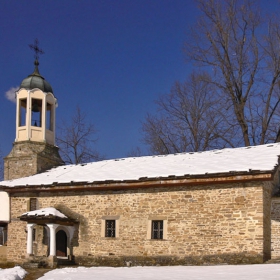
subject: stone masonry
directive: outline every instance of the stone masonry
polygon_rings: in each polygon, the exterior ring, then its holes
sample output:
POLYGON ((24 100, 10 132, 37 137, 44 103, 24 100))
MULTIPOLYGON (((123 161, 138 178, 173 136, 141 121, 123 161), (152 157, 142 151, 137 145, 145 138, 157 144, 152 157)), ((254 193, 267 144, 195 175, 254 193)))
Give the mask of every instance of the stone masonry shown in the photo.
MULTIPOLYGON (((26 222, 21 221, 17 218, 28 210, 27 206, 30 197, 36 197, 38 201, 38 208, 54 207, 69 217, 79 222, 76 228, 69 250, 73 252, 77 265, 124 265, 126 261, 130 261, 134 264, 146 265, 165 264, 174 265, 185 264, 226 263, 261 263, 270 258, 270 202, 272 184, 260 181, 243 183, 227 184, 217 184, 198 186, 179 186, 140 188, 102 191, 96 190, 75 191, 59 192, 40 192, 11 193, 11 223, 9 224, 8 261, 20 264, 25 261, 26 251, 26 222), (102 237, 102 219, 114 216, 119 216, 119 232, 117 238, 108 238, 102 237), (148 231, 149 225, 152 219, 166 220, 167 231, 165 240, 152 240, 148 231)), ((44 243, 44 235, 41 228, 34 243, 37 255, 47 256, 47 247, 44 243)))
POLYGON ((272 259, 279 258, 280 256, 280 197, 273 197, 271 207, 271 226, 272 242, 271 247, 272 245, 271 251, 271 255, 272 259))
POLYGON ((32 175, 45 171, 53 167, 64 164, 58 152, 58 147, 42 142, 24 141, 16 142, 13 144, 13 148, 9 155, 4 158, 4 179, 6 180, 15 179, 32 175))

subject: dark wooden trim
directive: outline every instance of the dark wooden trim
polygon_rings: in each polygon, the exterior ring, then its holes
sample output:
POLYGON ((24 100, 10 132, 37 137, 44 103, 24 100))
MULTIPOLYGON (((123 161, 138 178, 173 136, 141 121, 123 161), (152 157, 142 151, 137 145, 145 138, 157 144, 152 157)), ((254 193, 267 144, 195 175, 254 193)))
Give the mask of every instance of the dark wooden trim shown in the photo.
POLYGON ((270 172, 250 171, 252 172, 235 172, 223 174, 213 174, 196 176, 192 175, 180 176, 170 176, 166 178, 141 178, 138 180, 112 181, 114 180, 106 181, 101 181, 88 183, 88 182, 55 183, 51 185, 27 185, 11 187, 0 187, 0 190, 10 193, 35 192, 56 192, 65 191, 69 192, 84 191, 98 191, 123 190, 137 188, 173 187, 180 186, 218 185, 225 184, 242 183, 256 181, 269 181, 273 180, 274 171, 270 172))
POLYGON ((18 217, 21 221, 24 221, 30 223, 34 223, 40 225, 51 224, 68 225, 73 226, 73 225, 78 223, 79 222, 69 218, 52 217, 40 216, 29 216, 26 215, 18 217))

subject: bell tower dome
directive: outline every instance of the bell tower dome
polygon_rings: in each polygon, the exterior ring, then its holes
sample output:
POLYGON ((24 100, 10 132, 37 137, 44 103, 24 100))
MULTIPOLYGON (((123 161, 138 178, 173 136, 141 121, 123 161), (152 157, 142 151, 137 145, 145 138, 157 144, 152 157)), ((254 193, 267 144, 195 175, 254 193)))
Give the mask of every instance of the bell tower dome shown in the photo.
POLYGON ((38 60, 34 60, 35 68, 33 73, 23 80, 16 94, 17 107, 16 116, 16 142, 30 140, 32 141, 43 142, 53 145, 55 144, 55 110, 57 106, 57 100, 54 95, 52 88, 48 82, 40 75, 38 68, 38 60))
POLYGON ((38 48, 38 41, 36 38, 35 44, 30 46, 35 52, 35 68, 32 74, 31 74, 21 82, 19 89, 16 93, 16 136, 12 150, 8 156, 4 158, 4 179, 9 180, 33 175, 59 165, 64 164, 58 152, 58 148, 55 144, 55 111, 57 107, 57 100, 54 95, 51 85, 39 73, 38 63, 39 54, 43 54, 43 51, 38 48))

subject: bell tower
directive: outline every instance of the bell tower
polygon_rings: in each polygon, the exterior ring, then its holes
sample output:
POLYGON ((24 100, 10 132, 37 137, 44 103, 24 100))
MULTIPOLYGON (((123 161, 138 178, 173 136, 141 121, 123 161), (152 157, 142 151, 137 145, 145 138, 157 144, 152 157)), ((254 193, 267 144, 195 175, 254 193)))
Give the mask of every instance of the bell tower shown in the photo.
POLYGON ((16 136, 12 150, 4 160, 4 179, 9 180, 33 175, 59 165, 64 164, 58 152, 58 148, 55 144, 55 111, 57 107, 57 100, 54 95, 51 85, 39 74, 39 55, 44 53, 38 46, 38 41, 36 38, 35 44, 30 46, 35 52, 35 68, 32 74, 22 81, 19 89, 16 93, 16 136))
POLYGON ((57 106, 57 100, 54 96, 51 87, 39 73, 38 68, 39 63, 36 59, 35 64, 35 69, 33 73, 23 80, 19 89, 16 94, 16 102, 17 106, 16 117, 16 142, 25 141, 27 140, 39 142, 45 142, 51 145, 55 145, 55 110, 57 106))

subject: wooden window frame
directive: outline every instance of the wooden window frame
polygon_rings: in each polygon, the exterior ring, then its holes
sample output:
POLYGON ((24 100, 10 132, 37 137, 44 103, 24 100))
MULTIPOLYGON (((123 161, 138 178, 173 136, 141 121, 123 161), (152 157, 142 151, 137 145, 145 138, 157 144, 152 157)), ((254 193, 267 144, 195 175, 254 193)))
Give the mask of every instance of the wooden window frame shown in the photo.
POLYGON ((32 197, 30 198, 29 199, 27 205, 27 209, 28 213, 29 211, 33 211, 38 210, 38 202, 37 198, 33 197, 32 197), (31 209, 34 207, 32 207, 35 203, 35 209, 31 209))
POLYGON ((163 239, 164 222, 163 220, 152 220, 151 223, 151 239, 163 239))
POLYGON ((160 241, 163 240, 167 240, 167 228, 168 230, 167 223, 167 217, 163 216, 156 216, 152 215, 148 217, 147 234, 147 239, 152 240, 156 240, 160 241), (153 222, 162 222, 162 232, 160 236, 161 238, 153 238, 153 222))
POLYGON ((116 236, 116 220, 105 220, 105 237, 115 238, 116 236))
POLYGON ((107 239, 117 239, 119 236, 119 226, 120 216, 103 216, 101 219, 101 237, 107 239), (106 226, 107 221, 114 221, 115 223, 115 232, 114 236, 106 236, 107 234, 107 224, 106 226))

